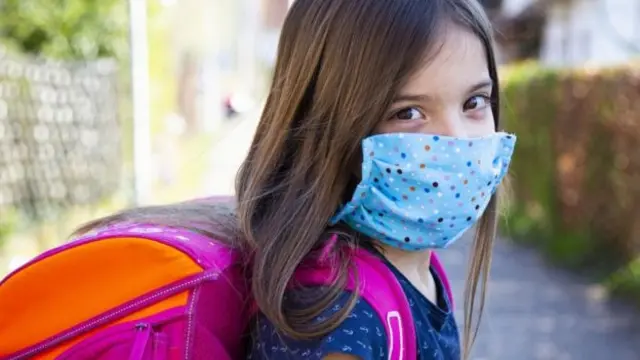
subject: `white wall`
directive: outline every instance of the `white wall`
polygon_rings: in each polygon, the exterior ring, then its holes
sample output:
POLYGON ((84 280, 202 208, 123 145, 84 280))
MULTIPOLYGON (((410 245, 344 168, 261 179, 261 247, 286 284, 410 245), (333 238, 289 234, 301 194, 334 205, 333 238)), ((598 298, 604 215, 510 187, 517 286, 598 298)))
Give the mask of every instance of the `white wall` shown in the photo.
POLYGON ((541 61, 550 66, 576 66, 584 64, 603 65, 612 65, 622 63, 640 55, 640 0, 574 0, 566 5, 558 4, 554 5, 549 9, 547 25, 544 32, 541 53, 541 61))
POLYGON ((533 4, 536 0, 503 0, 500 10, 501 10, 502 14, 508 17, 513 17, 519 14, 525 10, 529 5, 533 4))

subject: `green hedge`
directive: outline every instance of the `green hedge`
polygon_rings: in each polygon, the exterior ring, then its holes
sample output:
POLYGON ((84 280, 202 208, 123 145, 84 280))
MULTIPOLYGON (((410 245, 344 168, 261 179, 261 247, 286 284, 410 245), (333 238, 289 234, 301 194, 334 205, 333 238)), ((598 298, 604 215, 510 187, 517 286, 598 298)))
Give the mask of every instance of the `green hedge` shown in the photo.
POLYGON ((557 70, 542 68, 530 62, 502 69, 503 97, 503 119, 506 129, 519 135, 512 165, 510 182, 511 196, 502 229, 517 241, 525 241, 539 246, 554 260, 572 266, 591 267, 605 265, 608 272, 615 271, 611 283, 618 288, 632 288, 639 283, 640 261, 635 260, 640 254, 640 67, 631 64, 617 68, 597 69, 573 69, 557 70))

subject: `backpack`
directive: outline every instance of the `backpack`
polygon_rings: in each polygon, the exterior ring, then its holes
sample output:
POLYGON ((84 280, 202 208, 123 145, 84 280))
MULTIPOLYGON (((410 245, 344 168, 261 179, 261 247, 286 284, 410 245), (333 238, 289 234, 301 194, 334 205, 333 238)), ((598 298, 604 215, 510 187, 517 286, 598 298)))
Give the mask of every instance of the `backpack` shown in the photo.
POLYGON ((97 231, 44 253, 6 277, 0 285, 0 359, 101 359, 159 360, 168 359, 214 359, 229 360, 243 358, 243 337, 250 319, 248 309, 249 288, 236 253, 200 234, 182 229, 135 224, 122 224, 97 231))
MULTIPOLYGON (((119 224, 86 235, 42 254, 7 276, 0 285, 0 360, 38 359, 80 360, 89 359, 107 360, 116 359, 144 360, 191 359, 235 360, 244 358, 249 324, 254 314, 248 282, 244 276, 238 254, 205 236, 185 229, 138 224, 119 224)), ((353 254, 358 271, 361 295, 371 304, 385 324, 389 346, 389 360, 416 359, 415 331, 409 306, 398 281, 382 261, 365 250, 355 250, 353 254)), ((331 268, 319 263, 312 268, 301 269, 295 276, 306 284, 330 284, 331 268)), ((446 276, 435 254, 432 261, 452 299, 446 276)), ((351 291, 355 289, 353 276, 347 285, 351 291)))

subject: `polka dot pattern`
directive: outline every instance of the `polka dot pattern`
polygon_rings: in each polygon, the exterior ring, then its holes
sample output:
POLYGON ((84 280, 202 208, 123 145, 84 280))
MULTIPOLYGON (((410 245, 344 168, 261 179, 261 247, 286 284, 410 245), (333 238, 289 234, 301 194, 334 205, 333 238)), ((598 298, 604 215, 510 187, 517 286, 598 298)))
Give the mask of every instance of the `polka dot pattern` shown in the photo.
POLYGON ((447 247, 456 240, 477 221, 486 208, 491 197, 506 174, 517 138, 508 133, 497 133, 484 137, 467 139, 419 134, 394 133, 371 136, 363 140, 362 180, 357 187, 352 198, 331 220, 332 224, 343 221, 356 230, 390 245, 410 250, 447 247))

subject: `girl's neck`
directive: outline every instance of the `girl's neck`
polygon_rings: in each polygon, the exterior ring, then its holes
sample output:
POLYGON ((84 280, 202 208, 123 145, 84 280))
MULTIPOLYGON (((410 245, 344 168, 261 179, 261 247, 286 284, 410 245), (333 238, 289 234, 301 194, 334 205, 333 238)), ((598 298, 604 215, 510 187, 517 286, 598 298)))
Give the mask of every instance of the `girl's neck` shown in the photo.
POLYGON ((380 245, 382 252, 386 259, 390 262, 399 270, 404 273, 429 273, 431 250, 415 251, 408 251, 385 245, 380 245))
POLYGON ((430 301, 435 304, 437 297, 435 285, 435 281, 430 271, 431 250, 417 251, 407 251, 381 244, 380 247, 385 258, 393 265, 430 301))

